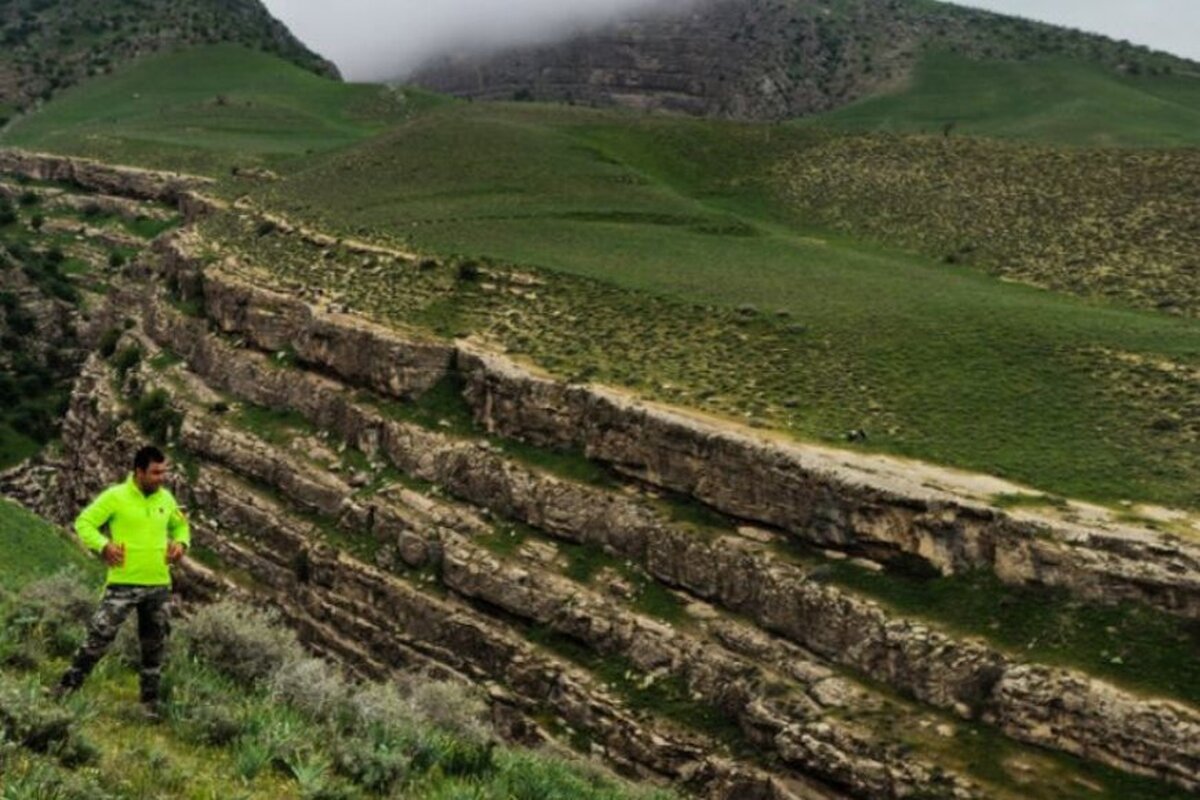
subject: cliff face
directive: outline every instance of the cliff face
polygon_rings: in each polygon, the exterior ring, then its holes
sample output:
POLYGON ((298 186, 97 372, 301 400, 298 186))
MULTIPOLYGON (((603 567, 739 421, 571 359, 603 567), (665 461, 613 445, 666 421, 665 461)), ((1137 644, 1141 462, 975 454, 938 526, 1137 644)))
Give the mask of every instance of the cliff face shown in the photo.
MULTIPOLYGON (((120 372, 97 355, 90 359, 72 397, 60 463, 6 477, 4 487, 64 523, 101 487, 120 476, 143 427, 163 423, 206 567, 191 564, 188 578, 200 595, 241 591, 282 608, 314 648, 371 675, 421 667, 485 683, 512 736, 532 741, 559 733, 639 778, 668 780, 709 797, 1007 797, 1012 791, 975 777, 952 745, 957 726, 978 721, 1009 738, 1194 788, 1200 785, 1200 711, 1182 702, 1147 699, 1074 670, 1043 664, 894 612, 822 579, 820 568, 784 555, 796 540, 852 556, 920 558, 943 572, 987 568, 1009 581, 1060 585, 1087 599, 1135 599, 1183 616, 1197 616, 1197 554, 1193 546, 1143 531, 1024 521, 887 474, 853 469, 816 450, 774 442, 594 386, 564 385, 467 343, 423 341, 255 284, 231 261, 210 264, 192 230, 165 237, 91 322, 91 339, 127 316, 135 322, 118 343, 143 353, 139 366, 120 372), (686 523, 662 509, 666 492, 684 493, 733 519, 724 527, 686 523), (457 425, 448 406, 422 417, 413 408, 449 382, 478 429, 457 425), (606 481, 564 476, 564 445, 615 471, 606 481)), ((1027 780, 1040 787, 1064 779, 1030 750, 1027 780)), ((157 186, 162 176, 127 176, 92 165, 95 179, 157 186)), ((221 213, 191 189, 180 205, 221 213)))
POLYGON ((922 50, 936 47, 988 58, 1025 58, 1049 55, 1076 57, 1115 69, 1175 67, 1187 62, 1101 37, 954 6, 907 0, 857 0, 835 3, 818 0, 701 0, 664 5, 629 16, 618 22, 547 45, 518 48, 483 56, 448 56, 425 65, 410 78, 415 83, 438 91, 480 99, 531 99, 605 106, 616 105, 742 119, 784 119, 828 110, 905 81, 922 50))

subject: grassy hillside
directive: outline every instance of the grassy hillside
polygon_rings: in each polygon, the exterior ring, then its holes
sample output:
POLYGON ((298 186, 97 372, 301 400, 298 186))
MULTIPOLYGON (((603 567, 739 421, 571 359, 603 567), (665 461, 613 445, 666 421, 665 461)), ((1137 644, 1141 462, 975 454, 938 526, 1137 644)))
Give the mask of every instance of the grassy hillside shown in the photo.
POLYGON ((412 108, 427 102, 423 96, 398 93, 377 85, 351 85, 325 78, 276 57, 235 45, 215 45, 145 58, 123 69, 67 91, 43 109, 19 119, 3 135, 3 143, 27 148, 84 154, 123 163, 133 162, 183 170, 220 173, 234 166, 250 166, 344 146, 360 140, 403 118, 412 108))
POLYGON ((0 528, 4 533, 0 540, 0 593, 18 591, 28 583, 42 579, 69 567, 80 570, 84 582, 94 586, 102 580, 102 568, 99 562, 88 557, 85 551, 63 531, 7 499, 0 497, 0 528))
POLYGON ((1082 61, 1054 58, 1025 61, 976 60, 946 51, 926 54, 903 90, 869 98, 825 114, 809 117, 797 124, 841 130, 938 133, 952 125, 952 135, 975 135, 1024 139, 1059 144, 1096 146, 1161 147, 1200 145, 1200 73, 1128 75, 1082 61))
MULTIPOLYGON (((825 157, 839 142, 809 128, 712 122, 532 104, 439 104, 423 96, 411 97, 390 131, 370 137, 388 116, 355 116, 350 93, 376 91, 325 83, 279 65, 280 83, 258 89, 259 74, 277 74, 258 55, 210 49, 185 56, 194 68, 223 53, 227 67, 182 70, 171 60, 81 87, 7 133, 4 142, 83 152, 139 163, 195 165, 225 177, 225 190, 340 233, 400 243, 433 253, 508 263, 542 272, 536 302, 480 292, 443 271, 403 280, 346 258, 316 269, 317 253, 288 251, 283 237, 261 236, 231 220, 214 220, 208 230, 285 278, 325 287, 379 317, 427 324, 447 333, 482 333, 564 375, 591 377, 819 441, 841 442, 847 429, 867 429, 867 447, 999 474, 1054 492, 1107 501, 1145 500, 1200 508, 1199 415, 1200 329, 1195 321, 1127 308, 1145 282, 1138 276, 1105 275, 1129 290, 1083 300, 1009 283, 963 263, 946 263, 942 241, 925 250, 901 229, 880 231, 828 218, 792 196, 794 167, 825 157), (252 184, 227 177, 229 164, 264 159, 282 174, 279 181, 252 184), (138 106, 132 95, 159 94, 172 102, 162 119, 138 106), (211 99, 219 93, 260 100, 219 106, 211 99), (92 127, 113 132, 110 138, 92 137, 92 127), (328 152, 304 155, 313 142, 328 152)), ((1169 209, 1184 199, 1156 174, 1189 174, 1195 151, 1184 149, 1141 154, 1121 168, 1159 210, 1139 252, 1185 240, 1190 221, 1169 209)), ((1101 201, 1110 184, 1083 181, 1090 160, 1119 157, 1074 150, 1046 155, 1071 167, 1047 195, 1046 221, 1101 201)), ((1061 227, 1059 261, 1040 256, 1048 271, 1089 269, 1070 261, 1074 244, 1091 226, 1122 222, 1119 209, 1061 227)), ((985 142, 976 145, 1001 172, 1025 151, 985 142)), ((875 167, 846 160, 847 186, 869 186, 875 167)), ((1003 206, 1004 192, 1025 190, 981 179, 978 194, 1003 206)), ((1178 279, 1185 264, 1160 263, 1151 277, 1178 279)), ((902 157, 912 142, 901 137, 882 163, 902 157)), ((920 203, 937 199, 935 168, 920 203)), ((951 238, 962 222, 941 214, 951 238)), ((1005 235, 1024 235, 1000 214, 1005 235)))
POLYGON ((657 120, 568 109, 477 105, 440 109, 368 144, 313 165, 262 191, 262 202, 345 232, 366 230, 401 236, 419 249, 494 259, 585 279, 548 278, 535 307, 517 305, 515 323, 502 319, 510 306, 451 287, 422 306, 417 286, 374 275, 307 269, 312 256, 276 254, 268 241, 242 237, 252 257, 289 277, 338 291, 360 306, 397 319, 432 319, 447 305, 458 309, 457 332, 484 331, 566 375, 582 374, 825 441, 838 441, 849 428, 868 429, 871 447, 1006 475, 1058 492, 1114 501, 1133 497, 1197 506, 1194 407, 1198 391, 1187 376, 1200 362, 1200 327, 1098 300, 1086 302, 1000 281, 978 271, 861 241, 805 222, 776 199, 773 166, 821 144, 821 137, 763 127, 657 120))
POLYGON ((99 565, 55 527, 0 497, 0 751, 0 796, 14 800, 104 800, 121 797, 361 798, 398 797, 433 800, 483 796, 535 800, 556 797, 586 800, 669 800, 669 795, 624 786, 590 766, 503 746, 488 727, 481 695, 468 687, 416 678, 384 684, 352 685, 325 663, 307 656, 276 615, 233 603, 207 607, 173 624, 172 651, 164 677, 165 722, 155 725, 142 718, 138 708, 135 629, 132 620, 81 691, 66 702, 53 702, 41 693, 56 680, 82 639, 83 625, 98 601, 99 565))
POLYGON ((337 76, 336 69, 304 46, 256 0, 192 0, 184 4, 163 0, 107 0, 103 4, 78 0, 8 0, 0 5, 0 119, 12 110, 24 110, 85 78, 108 73, 125 62, 155 52, 203 43, 234 42, 277 55, 318 73, 337 76))
POLYGON ((716 0, 699 4, 650 5, 624 13, 617 22, 550 43, 519 46, 497 52, 434 59, 410 77, 418 85, 477 100, 533 99, 590 105, 664 109, 711 117, 747 120, 785 120, 830 110, 890 90, 909 80, 925 54, 941 51, 1018 68, 1047 59, 1068 59, 1100 77, 1128 75, 1157 76, 1200 71, 1195 62, 1106 37, 955 4, 923 0, 716 0))

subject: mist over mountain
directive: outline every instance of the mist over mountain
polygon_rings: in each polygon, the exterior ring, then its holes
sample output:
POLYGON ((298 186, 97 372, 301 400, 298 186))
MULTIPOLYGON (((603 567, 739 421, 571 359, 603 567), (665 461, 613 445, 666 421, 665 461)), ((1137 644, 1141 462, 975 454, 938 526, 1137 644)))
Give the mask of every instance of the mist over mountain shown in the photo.
POLYGON ((1026 61, 1045 58, 1069 59, 1123 75, 1157 74, 1198 69, 1192 61, 1102 36, 955 5, 917 0, 848 0, 836 3, 819 0, 700 0, 696 3, 651 5, 607 24, 548 44, 511 48, 492 54, 455 51, 427 62, 410 77, 414 83, 434 90, 475 99, 532 99, 602 106, 617 105, 741 119, 783 119, 835 109, 861 98, 905 85, 922 56, 933 51, 947 51, 976 60, 1026 61))
POLYGON ((381 3, 371 0, 352 0, 337 5, 336 13, 322 0, 267 0, 266 5, 289 25, 295 34, 336 61, 348 78, 355 80, 389 80, 404 77, 427 60, 450 52, 484 56, 508 47, 549 43, 580 32, 596 29, 628 15, 661 8, 681 12, 694 4, 695 0, 574 0, 568 4, 551 0, 474 0, 441 4, 381 3))

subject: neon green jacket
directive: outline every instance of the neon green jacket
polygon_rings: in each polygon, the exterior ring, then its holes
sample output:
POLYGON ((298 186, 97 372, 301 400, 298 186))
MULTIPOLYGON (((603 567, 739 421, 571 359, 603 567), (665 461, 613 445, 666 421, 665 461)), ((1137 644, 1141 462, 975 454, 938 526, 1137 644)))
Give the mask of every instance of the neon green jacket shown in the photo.
POLYGON ((125 544, 125 560, 122 566, 108 568, 106 583, 151 586, 170 585, 171 577, 166 558, 168 540, 190 545, 190 529, 173 496, 164 486, 149 495, 144 495, 131 472, 124 482, 110 486, 78 515, 74 528, 87 548, 98 553, 111 541, 101 533, 100 528, 107 524, 112 543, 125 544))

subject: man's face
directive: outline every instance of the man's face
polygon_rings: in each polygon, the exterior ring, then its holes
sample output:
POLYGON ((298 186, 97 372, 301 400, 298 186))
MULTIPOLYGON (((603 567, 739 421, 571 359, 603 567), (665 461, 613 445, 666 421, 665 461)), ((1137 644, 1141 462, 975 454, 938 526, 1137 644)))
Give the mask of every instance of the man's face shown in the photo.
POLYGON ((144 493, 149 494, 157 490, 164 482, 168 475, 169 465, 165 460, 161 462, 153 462, 145 469, 135 469, 135 479, 144 493))

